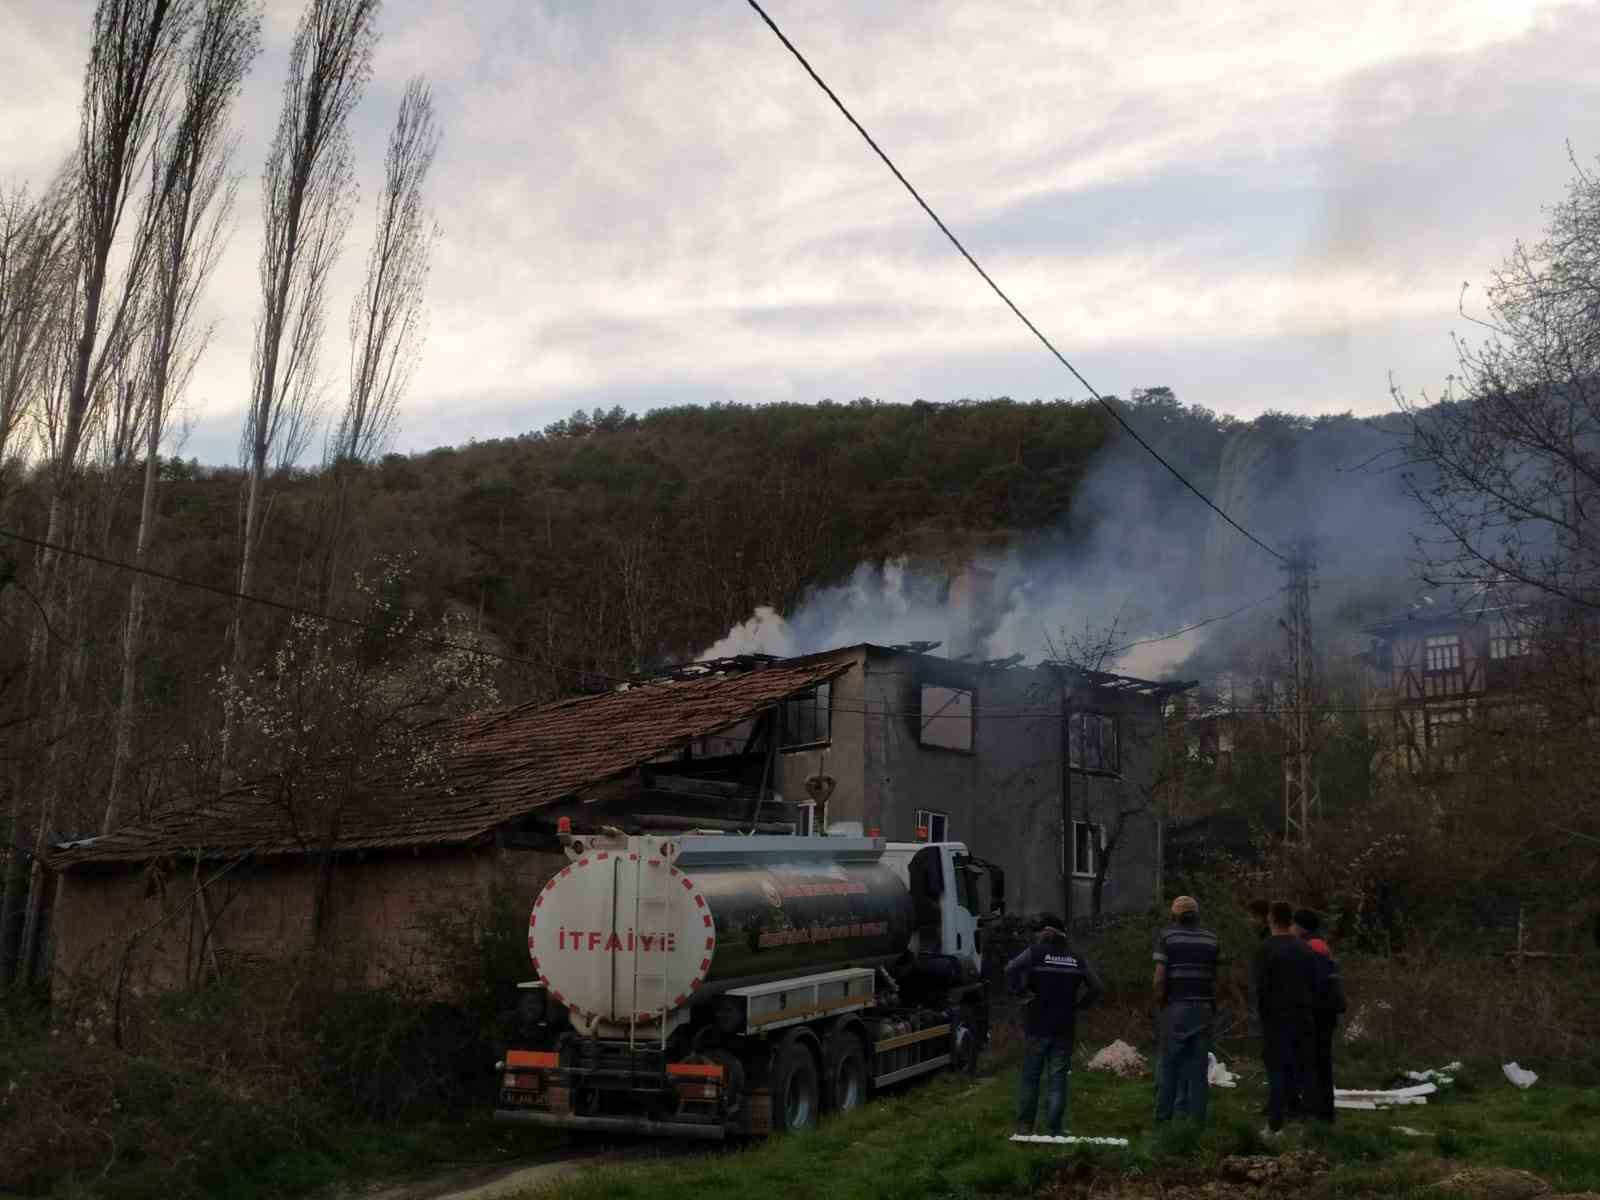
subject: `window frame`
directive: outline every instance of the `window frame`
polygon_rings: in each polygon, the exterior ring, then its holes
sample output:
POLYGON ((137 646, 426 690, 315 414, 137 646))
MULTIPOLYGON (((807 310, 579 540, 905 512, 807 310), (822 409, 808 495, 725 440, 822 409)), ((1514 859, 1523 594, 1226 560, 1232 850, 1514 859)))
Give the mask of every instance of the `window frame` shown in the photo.
POLYGON ((1463 640, 1459 632, 1432 635, 1424 635, 1422 648, 1424 673, 1431 675, 1441 675, 1462 671, 1463 653, 1463 640), (1435 664, 1435 651, 1441 652, 1441 657, 1450 660, 1439 664, 1435 664))
POLYGON ((1509 619, 1501 619, 1492 627, 1488 647, 1489 659, 1496 661, 1507 661, 1528 656, 1533 653, 1532 636, 1524 629, 1517 629, 1509 619))
POLYGON ((1071 822, 1071 861, 1073 878, 1092 879, 1097 875, 1105 849, 1105 826, 1101 822, 1085 821, 1074 818, 1071 822), (1090 830, 1090 862, 1087 870, 1079 868, 1079 829, 1090 830))
POLYGON ((1120 752, 1121 746, 1119 714, 1090 709, 1075 710, 1068 715, 1068 755, 1070 769, 1081 773, 1110 776, 1121 776, 1120 752), (1089 765, 1085 759, 1087 721, 1092 717, 1096 722, 1100 735, 1097 740, 1099 752, 1096 765, 1089 765), (1108 727, 1111 732, 1111 765, 1105 765, 1105 745, 1104 732, 1108 727))
POLYGON ((915 829, 925 827, 929 830, 926 841, 929 843, 949 841, 949 816, 947 812, 920 808, 915 810, 913 833, 915 837, 915 829), (940 836, 934 836, 934 820, 940 822, 940 836))
MULTIPOLYGON (((978 710, 978 690, 974 687, 949 685, 927 681, 919 684, 918 697, 918 747, 925 749, 967 755, 976 754, 976 726, 978 710), (930 689, 967 696, 967 743, 966 747, 948 745, 941 742, 928 741, 927 735, 931 721, 940 719, 948 703, 931 716, 927 715, 928 702, 927 697, 930 689)), ((960 714, 952 714, 942 719, 949 721, 960 714)))
POLYGON ((832 680, 826 680, 811 688, 784 699, 779 706, 779 748, 783 751, 799 750, 831 744, 832 721, 832 680), (794 732, 793 715, 796 711, 808 713, 813 724, 811 729, 794 732), (801 739, 803 734, 816 733, 820 717, 821 736, 801 739))

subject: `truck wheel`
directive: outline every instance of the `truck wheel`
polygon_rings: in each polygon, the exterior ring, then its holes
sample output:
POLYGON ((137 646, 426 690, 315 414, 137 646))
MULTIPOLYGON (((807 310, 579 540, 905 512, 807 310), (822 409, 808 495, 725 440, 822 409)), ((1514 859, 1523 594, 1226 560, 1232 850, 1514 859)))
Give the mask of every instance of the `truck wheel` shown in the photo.
POLYGON ((823 1079, 825 1104, 829 1111, 837 1113, 848 1112, 859 1107, 865 1102, 867 1094, 867 1073, 863 1048, 860 1040, 853 1031, 842 1029, 834 1032, 827 1042, 823 1079))
POLYGON ((788 1039, 779 1050, 772 1077, 771 1094, 773 1109, 772 1128, 777 1132, 788 1133, 813 1128, 817 1122, 819 1103, 819 1083, 816 1062, 807 1046, 798 1039, 788 1039))

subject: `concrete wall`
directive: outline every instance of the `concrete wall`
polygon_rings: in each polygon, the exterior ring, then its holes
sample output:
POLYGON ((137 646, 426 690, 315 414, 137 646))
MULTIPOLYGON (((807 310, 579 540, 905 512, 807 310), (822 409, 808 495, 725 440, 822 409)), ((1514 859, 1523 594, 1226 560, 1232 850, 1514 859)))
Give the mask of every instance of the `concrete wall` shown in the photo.
MULTIPOLYGON (((877 827, 891 840, 914 840, 918 808, 946 813, 949 837, 1006 869, 1008 906, 1013 913, 1063 909, 1060 706, 1054 675, 1040 670, 995 670, 918 654, 862 650, 850 672, 835 682, 832 734, 824 768, 840 782, 830 804, 830 819, 877 827), (969 753, 921 744, 921 688, 925 685, 971 688, 975 692, 974 749, 969 753)), ((1084 692, 1073 703, 1118 717, 1122 752, 1119 776, 1072 773, 1071 818, 1115 827, 1119 810, 1142 807, 1146 810, 1127 820, 1107 873, 1103 912, 1141 911, 1157 901, 1158 825, 1143 798, 1152 778, 1160 724, 1156 701, 1123 694, 1084 692)), ((785 755, 781 789, 787 798, 802 795, 803 776, 816 770, 820 755, 814 750, 785 755)), ((1092 878, 1074 879, 1073 913, 1080 917, 1091 913, 1092 878)))
MULTIPOLYGON (((497 881, 530 898, 565 860, 558 855, 484 848, 348 857, 335 867, 323 944, 333 968, 361 982, 377 983, 398 973, 426 972, 431 964, 430 918, 472 913, 497 881)), ((55 917, 54 971, 61 980, 113 977, 131 942, 128 983, 141 989, 182 987, 209 968, 202 954, 205 913, 193 899, 196 880, 192 863, 165 870, 158 866, 77 867, 63 874, 55 917)), ((217 878, 205 889, 215 945, 224 963, 282 959, 311 948, 316 866, 302 857, 248 861, 217 878)), ((226 863, 200 863, 200 881, 214 877, 226 863)))

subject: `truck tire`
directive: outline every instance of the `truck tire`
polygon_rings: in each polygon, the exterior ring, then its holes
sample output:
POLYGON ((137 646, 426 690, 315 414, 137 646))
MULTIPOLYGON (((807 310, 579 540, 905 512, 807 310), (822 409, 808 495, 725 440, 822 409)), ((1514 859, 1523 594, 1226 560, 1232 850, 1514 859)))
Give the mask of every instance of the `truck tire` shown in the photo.
POLYGON ((861 1106, 867 1100, 868 1076, 865 1054, 861 1040, 852 1028, 839 1028, 830 1033, 825 1047, 822 1085, 824 1105, 829 1112, 840 1113, 851 1111, 861 1106))
POLYGON ((820 1097, 819 1079, 816 1061, 809 1047, 801 1039, 789 1037, 777 1049, 771 1081, 772 1129, 778 1133, 789 1133, 814 1128, 817 1122, 820 1097))

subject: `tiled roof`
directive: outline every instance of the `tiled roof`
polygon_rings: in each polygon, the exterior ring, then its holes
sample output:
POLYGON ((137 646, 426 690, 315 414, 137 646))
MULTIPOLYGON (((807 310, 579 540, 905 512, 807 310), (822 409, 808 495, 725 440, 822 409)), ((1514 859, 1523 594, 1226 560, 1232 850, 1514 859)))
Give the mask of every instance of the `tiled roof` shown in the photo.
POLYGON ((379 777, 363 790, 359 800, 341 807, 337 829, 330 842, 297 828, 291 806, 277 803, 261 789, 226 796, 198 807, 163 814, 146 824, 58 846, 51 856, 52 867, 189 855, 294 854, 331 847, 346 850, 461 844, 595 783, 623 775, 690 740, 722 730, 847 670, 851 659, 828 655, 756 665, 741 672, 647 682, 624 690, 475 714, 438 727, 444 763, 443 782, 416 789, 379 777))

